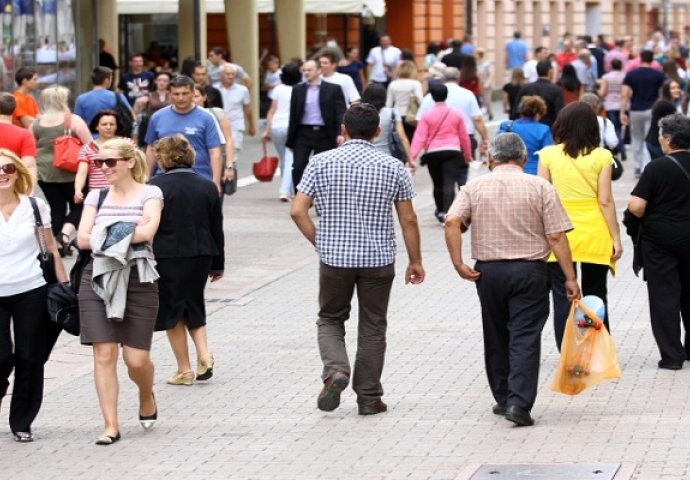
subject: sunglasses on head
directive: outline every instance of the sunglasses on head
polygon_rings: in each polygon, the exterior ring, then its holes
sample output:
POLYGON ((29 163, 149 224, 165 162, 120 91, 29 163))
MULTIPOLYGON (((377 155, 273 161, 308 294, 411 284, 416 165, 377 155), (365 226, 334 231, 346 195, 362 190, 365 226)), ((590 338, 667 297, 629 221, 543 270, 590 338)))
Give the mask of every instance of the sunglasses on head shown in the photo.
POLYGON ((96 168, 101 168, 104 164, 109 168, 114 168, 117 164, 118 161, 126 161, 130 159, 128 158, 107 158, 105 159, 94 159, 94 164, 96 168))
POLYGON ((15 164, 11 163, 7 163, 7 164, 0 165, 0 170, 6 174, 9 175, 14 174, 17 172, 17 168, 15 164))

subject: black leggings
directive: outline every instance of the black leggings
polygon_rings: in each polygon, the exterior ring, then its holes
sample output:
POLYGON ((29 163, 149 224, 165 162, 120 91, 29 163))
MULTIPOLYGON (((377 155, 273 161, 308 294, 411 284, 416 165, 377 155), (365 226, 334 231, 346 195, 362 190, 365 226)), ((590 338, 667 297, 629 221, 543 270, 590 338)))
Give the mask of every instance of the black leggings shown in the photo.
POLYGON ((460 151, 452 150, 430 152, 424 155, 424 160, 427 164, 430 176, 433 182, 433 194, 437 212, 447 213, 455 197, 455 184, 459 174, 463 166, 466 172, 467 167, 460 151))
POLYGON ((42 402, 44 382, 44 368, 50 325, 47 317, 46 300, 46 286, 22 293, 0 298, 0 400, 5 396, 9 385, 9 377, 14 369, 15 375, 14 386, 10 408, 9 422, 12 432, 26 432, 31 430, 31 426, 39 411, 42 402), (14 332, 14 347, 12 341, 11 324, 14 332))
POLYGON ((74 183, 56 183, 39 181, 38 183, 46 198, 51 210, 52 229, 55 236, 59 240, 59 235, 65 222, 78 227, 83 207, 81 204, 75 204, 73 199, 74 195, 74 183))
MULTIPOLYGON (((569 314, 571 304, 567 299, 565 289, 565 277, 560 266, 557 262, 548 263, 552 297, 553 295, 553 312, 554 330, 557 346, 560 352, 560 347, 565 328, 565 324, 569 314)), ((607 290, 607 279, 609 268, 607 265, 594 264, 582 262, 580 265, 581 275, 580 282, 583 296, 589 295, 593 295, 597 296, 603 300, 605 307, 604 326, 610 331, 608 319, 607 290)), ((575 271, 577 272, 576 264, 574 262, 575 271)))

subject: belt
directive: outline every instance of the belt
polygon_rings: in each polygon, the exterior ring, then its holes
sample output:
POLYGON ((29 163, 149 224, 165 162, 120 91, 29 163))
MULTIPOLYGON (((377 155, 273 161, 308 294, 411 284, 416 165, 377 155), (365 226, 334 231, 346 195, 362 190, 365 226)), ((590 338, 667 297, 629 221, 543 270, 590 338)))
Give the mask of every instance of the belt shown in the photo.
POLYGON ((303 124, 299 126, 305 128, 306 128, 317 131, 320 130, 327 128, 324 126, 326 125, 303 125, 303 124))

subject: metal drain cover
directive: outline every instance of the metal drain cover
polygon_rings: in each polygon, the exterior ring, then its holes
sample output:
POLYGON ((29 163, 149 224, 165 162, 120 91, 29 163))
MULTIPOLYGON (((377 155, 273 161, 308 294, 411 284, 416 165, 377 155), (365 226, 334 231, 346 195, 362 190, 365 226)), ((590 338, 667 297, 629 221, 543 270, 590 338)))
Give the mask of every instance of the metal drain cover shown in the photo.
POLYGON ((617 464, 487 464, 480 467, 469 480, 522 480, 537 479, 560 480, 613 480, 621 465, 617 464))

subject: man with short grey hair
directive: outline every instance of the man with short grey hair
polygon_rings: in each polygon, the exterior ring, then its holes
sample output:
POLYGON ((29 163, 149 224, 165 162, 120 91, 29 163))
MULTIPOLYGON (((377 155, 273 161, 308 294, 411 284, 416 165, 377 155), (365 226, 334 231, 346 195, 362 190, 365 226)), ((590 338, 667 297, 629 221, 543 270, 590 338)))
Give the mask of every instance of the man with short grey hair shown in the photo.
POLYGON ((565 288, 568 299, 573 300, 580 296, 566 233, 573 227, 553 186, 547 180, 522 172, 527 152, 523 141, 515 133, 504 133, 494 138, 489 146, 489 166, 493 173, 471 181, 461 189, 447 214, 445 225, 446 244, 453 264, 461 278, 475 282, 482 310, 485 361, 490 388, 496 402, 492 411, 519 426, 531 426, 534 422, 530 413, 536 399, 540 358, 541 332, 549 314, 549 279, 546 260, 553 251, 565 275, 565 288), (477 260, 473 268, 463 262, 462 234, 472 225, 471 256, 477 260))

